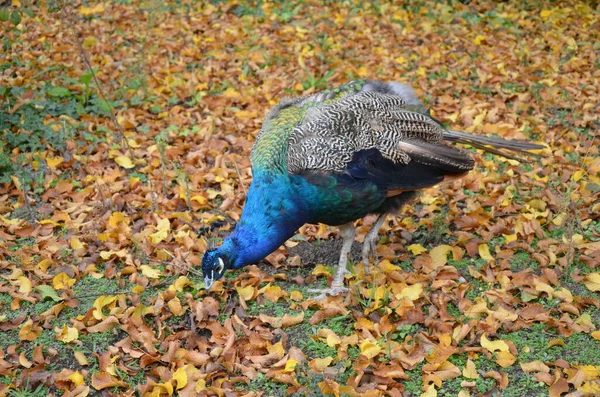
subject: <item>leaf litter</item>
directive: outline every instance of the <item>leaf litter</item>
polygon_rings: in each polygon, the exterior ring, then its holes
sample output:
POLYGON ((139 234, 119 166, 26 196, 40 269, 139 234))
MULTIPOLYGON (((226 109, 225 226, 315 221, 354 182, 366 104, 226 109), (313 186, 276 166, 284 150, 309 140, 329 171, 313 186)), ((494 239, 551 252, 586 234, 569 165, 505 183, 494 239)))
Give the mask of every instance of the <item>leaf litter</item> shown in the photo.
MULTIPOLYGON (((88 72, 80 55, 82 46, 108 99, 112 102, 120 133, 102 107, 84 108, 77 117, 47 115, 45 120, 57 134, 76 131, 61 149, 46 141, 42 149, 24 153, 26 166, 44 177, 33 182, 14 175, 0 185, 0 328, 6 334, 0 346, 0 393, 42 387, 53 395, 171 395, 262 396, 295 394, 366 396, 496 395, 530 387, 553 396, 599 395, 600 366, 581 352, 554 354, 563 347, 600 352, 600 219, 600 162, 598 156, 599 11, 586 3, 546 3, 532 8, 516 2, 420 3, 413 6, 375 3, 183 2, 175 4, 150 1, 63 5, 57 14, 42 6, 23 16, 7 34, 13 39, 2 70, 3 87, 27 87, 7 113, 18 114, 49 81, 48 99, 80 101, 91 95, 81 76, 88 72), (248 155, 264 115, 280 97, 310 93, 357 78, 409 81, 441 120, 468 131, 543 142, 549 147, 529 164, 476 154, 478 169, 463 179, 432 189, 381 228, 377 259, 368 277, 356 257, 347 280, 350 293, 320 302, 311 300, 306 286, 331 281, 330 264, 300 248, 278 250, 263 263, 227 277, 207 296, 198 271, 201 256, 211 242, 229 233, 240 216, 247 186, 251 183, 248 155), (533 337, 517 339, 521 330, 551 338, 543 347, 533 337), (577 346, 572 341, 580 335, 588 339, 577 346)), ((333 228, 307 224, 287 246, 325 243, 336 236, 333 228)), ((373 220, 358 222, 360 241, 373 220)), ((1 154, 16 159, 18 148, 1 154)), ((28 6, 13 0, 12 9, 28 6)))

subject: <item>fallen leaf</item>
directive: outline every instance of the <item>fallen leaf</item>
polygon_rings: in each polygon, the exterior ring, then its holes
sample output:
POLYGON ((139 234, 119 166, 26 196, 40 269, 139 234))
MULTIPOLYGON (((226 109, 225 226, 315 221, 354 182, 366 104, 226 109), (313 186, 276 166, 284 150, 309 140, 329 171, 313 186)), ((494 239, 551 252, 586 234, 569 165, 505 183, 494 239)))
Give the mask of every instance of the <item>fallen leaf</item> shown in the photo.
POLYGON ((130 169, 134 167, 135 166, 129 157, 122 155, 114 158, 114 161, 120 166, 126 169, 130 169))
POLYGON ((469 379, 478 379, 479 377, 476 367, 474 363, 471 359, 468 359, 465 367, 462 372, 462 376, 469 379))
POLYGON ((482 334, 480 342, 482 347, 486 348, 488 350, 492 353, 496 351, 505 352, 509 351, 509 346, 502 340, 493 341, 493 342, 488 339, 486 333, 482 334))
POLYGON ((367 358, 371 359, 377 356, 382 350, 381 346, 378 344, 369 340, 366 340, 366 339, 361 342, 359 346, 361 354, 367 357, 367 358))

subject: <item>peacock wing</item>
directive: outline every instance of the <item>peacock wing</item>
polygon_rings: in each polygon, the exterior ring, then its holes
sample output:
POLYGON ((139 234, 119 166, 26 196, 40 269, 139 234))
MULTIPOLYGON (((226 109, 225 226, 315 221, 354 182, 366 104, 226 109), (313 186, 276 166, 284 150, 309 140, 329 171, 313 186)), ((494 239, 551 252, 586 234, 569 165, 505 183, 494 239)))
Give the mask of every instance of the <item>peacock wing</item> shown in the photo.
POLYGON ((289 145, 287 155, 287 169, 290 174, 304 174, 318 172, 344 173, 357 178, 365 178, 389 190, 400 189, 411 190, 433 185, 442 181, 446 175, 461 174, 473 168, 473 160, 466 151, 439 143, 446 130, 439 122, 428 115, 410 87, 396 83, 367 82, 361 90, 333 102, 311 107, 307 110, 302 122, 295 126, 289 137, 289 145))

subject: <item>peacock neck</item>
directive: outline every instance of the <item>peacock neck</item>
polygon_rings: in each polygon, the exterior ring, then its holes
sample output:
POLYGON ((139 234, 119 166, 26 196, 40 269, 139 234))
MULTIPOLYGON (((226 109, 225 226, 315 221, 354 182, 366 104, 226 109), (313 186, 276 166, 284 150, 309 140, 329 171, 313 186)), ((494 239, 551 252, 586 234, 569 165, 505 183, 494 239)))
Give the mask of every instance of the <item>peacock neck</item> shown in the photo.
POLYGON ((220 250, 229 257, 233 268, 239 268, 261 260, 274 251, 295 233, 297 229, 305 223, 308 216, 305 206, 298 202, 298 197, 287 175, 279 174, 255 168, 253 182, 249 190, 241 218, 232 234, 226 238, 220 250))
POLYGON ((287 175, 287 157, 289 142, 289 138, 295 126, 303 120, 305 112, 305 108, 292 107, 288 107, 280 109, 276 107, 272 111, 267 118, 252 150, 251 157, 253 168, 262 169, 269 172, 278 174, 287 175))

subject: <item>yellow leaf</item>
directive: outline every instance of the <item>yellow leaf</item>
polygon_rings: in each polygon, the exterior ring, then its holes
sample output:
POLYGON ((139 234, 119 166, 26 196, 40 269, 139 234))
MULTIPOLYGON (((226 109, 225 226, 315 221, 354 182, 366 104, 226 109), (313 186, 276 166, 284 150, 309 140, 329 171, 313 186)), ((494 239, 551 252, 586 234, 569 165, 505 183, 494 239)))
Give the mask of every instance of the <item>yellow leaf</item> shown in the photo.
POLYGON ((406 61, 408 60, 404 57, 402 56, 398 56, 400 57, 395 58, 395 62, 401 64, 408 62, 406 61))
POLYGON ((21 220, 17 219, 9 219, 1 215, 0 216, 0 220, 4 225, 8 226, 13 225, 17 225, 22 222, 21 220))
POLYGON ((63 158, 59 156, 60 157, 47 157, 46 160, 48 167, 53 169, 55 168, 65 160, 63 158))
POLYGON ((168 306, 170 311, 176 316, 180 316, 184 314, 185 310, 182 306, 179 298, 177 296, 172 299, 168 301, 167 306, 168 306))
POLYGON ((93 317, 98 320, 102 320, 107 317, 103 314, 103 308, 106 306, 113 305, 116 300, 117 300, 117 296, 104 296, 104 295, 97 298, 94 302, 93 306, 95 310, 92 313, 93 317))
POLYGON ((33 363, 27 359, 26 355, 25 357, 25 352, 21 352, 21 353, 19 356, 18 361, 21 366, 28 369, 29 367, 30 369, 33 365, 33 363))
POLYGON ((508 244, 512 242, 516 241, 517 237, 517 235, 515 232, 514 234, 506 235, 508 234, 503 234, 503 235, 505 239, 505 243, 508 244))
POLYGON ((323 340, 324 340, 326 344, 330 347, 334 348, 341 343, 341 339, 340 338, 335 332, 330 329, 319 329, 318 333, 317 331, 317 336, 323 340))
POLYGON ((600 291, 600 272, 594 272, 596 273, 591 273, 585 276, 584 280, 583 281, 586 287, 590 290, 595 292, 600 291))
POLYGON ((90 17, 94 15, 95 14, 99 14, 105 12, 105 7, 101 4, 99 4, 93 7, 88 7, 82 6, 79 8, 79 12, 85 17, 90 17))
POLYGON ((468 360, 465 367, 462 372, 463 377, 470 379, 477 379, 479 378, 479 374, 477 372, 476 367, 474 363, 471 359, 468 359, 468 360))
POLYGON ((366 77, 370 74, 365 66, 361 66, 358 70, 357 73, 359 77, 366 77))
POLYGON ((73 278, 69 277, 66 273, 62 272, 61 272, 54 277, 52 282, 55 290, 65 290, 70 288, 75 284, 76 280, 73 278))
POLYGON ((285 368, 281 371, 285 373, 290 373, 294 371, 298 363, 298 361, 293 359, 290 359, 286 361, 285 368))
POLYGON ((545 211, 547 207, 547 203, 544 201, 540 199, 533 199, 529 201, 528 204, 530 207, 540 211, 545 211))
POLYGON ((89 362, 87 358, 83 352, 76 350, 74 352, 74 356, 77 361, 81 366, 85 366, 89 365, 89 362))
POLYGON ((487 39, 487 36, 483 35, 477 35, 473 40, 473 44, 478 45, 480 45, 483 40, 487 39))
POLYGON ((430 384, 427 388, 425 392, 420 395, 420 397, 437 397, 437 391, 434 384, 430 384))
POLYGON ((139 285, 136 285, 132 288, 132 292, 135 294, 139 294, 146 290, 145 289, 144 287, 139 285))
POLYGON ((400 270, 402 269, 398 266, 391 264, 389 260, 386 259, 381 261, 378 266, 380 270, 387 274, 391 273, 391 272, 400 270))
POLYGON ((407 249, 414 255, 418 255, 424 252, 428 252, 426 251, 428 250, 419 244, 412 244, 407 247, 407 249))
POLYGON ((156 279, 160 277, 162 273, 159 269, 157 269, 153 268, 148 265, 142 265, 139 267, 143 276, 153 279, 156 279))
POLYGON ((488 262, 494 260, 490 253, 489 248, 487 244, 483 243, 478 246, 478 251, 481 258, 487 260, 488 262))
POLYGON ((482 123, 485 118, 487 114, 487 111, 484 110, 475 117, 472 124, 471 128, 478 127, 482 123))
POLYGON ((202 378, 197 381, 195 389, 194 389, 196 393, 199 393, 201 391, 206 389, 206 381, 202 378))
POLYGON ((92 47, 97 44, 97 40, 96 38, 92 36, 87 36, 89 37, 86 37, 82 44, 85 47, 92 47))
MULTIPOLYGON (((259 115, 254 111, 242 110, 234 114, 236 115, 234 116, 242 120, 250 120, 255 118, 259 115)), ((217 181, 218 182, 220 182, 224 179, 221 177, 216 177, 217 181), (221 181, 217 179, 221 178, 221 181)))
POLYGON ((426 74, 426 69, 423 67, 418 67, 417 71, 417 75, 420 76, 425 76, 426 74))
POLYGON ((134 165, 130 158, 129 157, 122 155, 114 158, 114 161, 120 166, 126 169, 130 169, 134 167, 134 165))
POLYGON ((124 258, 127 254, 127 250, 128 249, 124 248, 116 252, 112 250, 108 251, 102 251, 100 252, 100 256, 101 258, 106 260, 113 256, 114 255, 120 258, 124 258))
POLYGON ((584 172, 583 170, 577 170, 572 176, 572 180, 576 182, 583 178, 584 172))
POLYGON ((78 371, 76 371, 67 377, 67 380, 70 380, 73 384, 76 387, 84 384, 85 382, 83 375, 78 371))
POLYGON ((599 340, 600 340, 600 331, 595 331, 591 333, 591 335, 594 339, 599 340))
POLYGON ((175 291, 178 292, 182 292, 185 287, 188 286, 193 286, 194 284, 185 276, 180 276, 172 285, 175 291))
POLYGON ((121 223, 129 224, 130 222, 130 218, 126 216, 123 212, 113 212, 109 218, 109 222, 108 223, 109 227, 113 228, 114 229, 118 228, 121 223))
POLYGON ((303 298, 303 296, 301 292, 297 290, 295 290, 290 293, 290 299, 296 301, 301 301, 303 298))
POLYGON ((328 269, 325 265, 321 264, 317 264, 311 273, 312 274, 316 276, 325 275, 331 275, 330 271, 328 269))
POLYGON ((270 284, 268 284, 268 285, 262 288, 258 291, 259 295, 261 293, 268 299, 272 302, 275 303, 280 299, 287 296, 287 293, 278 286, 274 286, 270 284))
POLYGON ((333 358, 331 357, 326 357, 324 358, 317 358, 312 360, 311 362, 311 366, 315 369, 319 371, 323 371, 333 362, 333 358))
POLYGON ((241 95, 236 89, 232 87, 228 87, 223 93, 223 96, 229 98, 237 98, 241 96, 241 95))
POLYGON ((535 174, 534 172, 533 177, 536 181, 547 182, 548 182, 549 177, 548 175, 541 177, 536 173, 535 174))
POLYGON ((157 231, 154 233, 149 235, 150 239, 153 244, 157 244, 165 240, 168 236, 170 229, 170 221, 166 218, 161 218, 158 222, 156 227, 157 231))
POLYGON ((57 333, 56 339, 65 343, 69 343, 73 341, 78 339, 79 334, 77 329, 73 327, 69 327, 65 325, 62 329, 58 328, 59 327, 55 328, 56 335, 57 333))
POLYGON ((188 381, 188 376, 184 368, 183 367, 179 367, 173 374, 172 379, 176 381, 177 384, 176 389, 179 390, 183 388, 187 385, 188 381))
POLYGON ((575 323, 581 326, 585 331, 585 332, 589 332, 596 329, 596 327, 589 313, 584 313, 575 320, 575 323))
POLYGON ((267 345, 267 350, 269 354, 276 354, 278 358, 279 359, 283 358, 284 354, 285 354, 285 350, 283 346, 281 341, 273 345, 267 345))
POLYGON ((585 382, 579 387, 577 387, 577 390, 583 393, 588 396, 600 395, 600 384, 597 380, 595 381, 589 381, 585 382))
POLYGON ((42 331, 41 327, 33 324, 33 320, 31 318, 24 322, 19 332, 19 340, 24 341, 33 341, 38 338, 42 331))
POLYGON ((381 352, 382 348, 376 343, 366 339, 360 343, 359 347, 362 355, 366 356, 368 358, 373 358, 379 354, 381 352))
POLYGON ((523 371, 526 372, 543 372, 548 373, 550 372, 550 368, 541 361, 537 360, 529 363, 521 363, 520 365, 523 371))
POLYGON ((73 250, 78 250, 86 247, 84 245, 77 237, 73 236, 70 240, 70 245, 73 250))
POLYGON ((249 285, 244 287, 240 287, 236 286, 236 290, 237 290, 239 296, 245 301, 251 300, 254 294, 255 290, 255 288, 251 285, 249 285))
POLYGON ((412 301, 416 301, 420 296, 423 291, 423 286, 419 283, 415 283, 414 285, 408 286, 402 290, 399 294, 396 294, 396 298, 399 300, 405 297, 407 297, 412 301))
POLYGON ((564 212, 560 212, 552 221, 552 223, 557 226, 562 226, 567 216, 568 215, 564 212))
POLYGON ((24 276, 19 276, 15 282, 15 285, 19 286, 19 293, 23 294, 27 296, 32 290, 32 284, 31 282, 28 278, 24 276))
POLYGON ((480 342, 481 346, 485 348, 491 352, 500 351, 509 351, 509 348, 507 344, 502 340, 493 341, 493 342, 488 339, 486 334, 484 333, 483 332, 480 342))
POLYGON ((452 247, 448 245, 441 245, 436 247, 435 247, 430 251, 430 255, 432 259, 432 262, 435 267, 444 266, 447 262, 447 254, 452 251, 452 247))
POLYGON ((516 357, 511 353, 508 351, 500 351, 496 353, 496 363, 502 367, 504 368, 512 365, 516 361, 516 357))
POLYGON ((190 198, 191 201, 195 201, 196 202, 200 205, 206 205, 208 201, 205 197, 199 195, 195 195, 190 198))
POLYGON ((469 391, 464 389, 463 389, 458 393, 458 397, 469 397, 471 396, 469 391))

